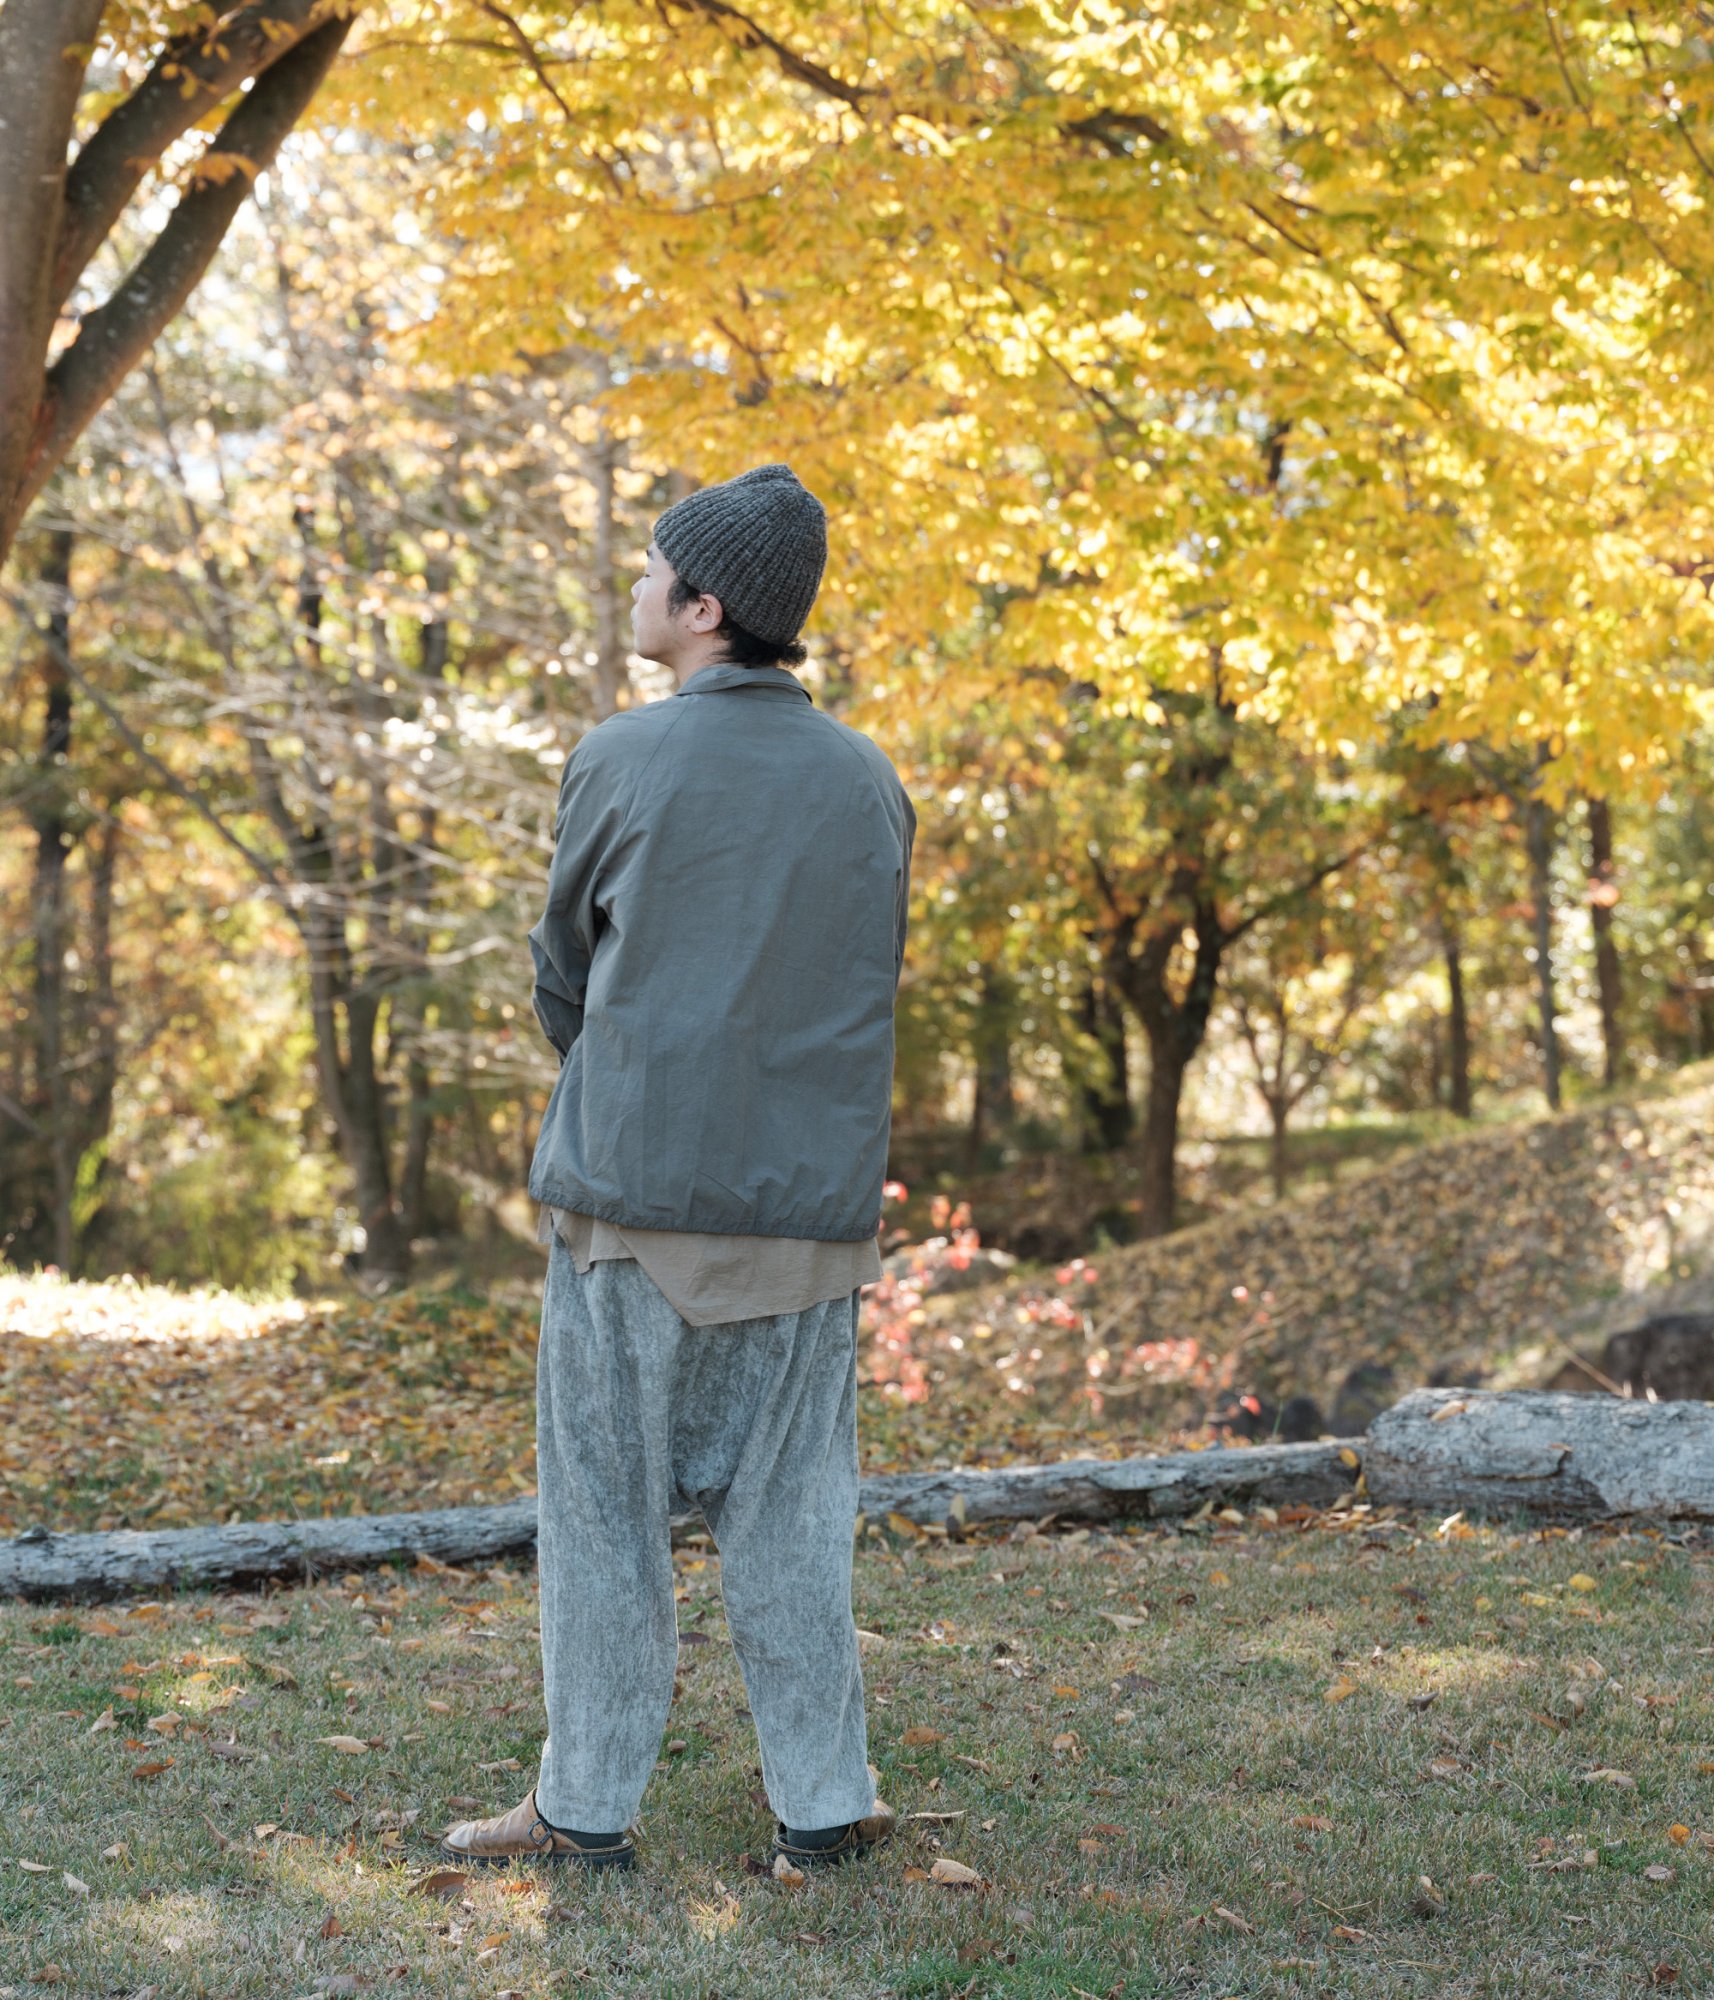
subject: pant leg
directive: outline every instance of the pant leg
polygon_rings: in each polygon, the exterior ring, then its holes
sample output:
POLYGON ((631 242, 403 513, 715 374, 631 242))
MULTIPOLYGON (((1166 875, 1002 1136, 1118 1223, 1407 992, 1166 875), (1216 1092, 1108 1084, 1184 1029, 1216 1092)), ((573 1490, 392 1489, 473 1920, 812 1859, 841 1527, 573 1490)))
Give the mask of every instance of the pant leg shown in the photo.
POLYGON ((793 1828, 819 1830, 870 1815, 876 1797, 868 1768, 863 1686, 851 1601, 853 1543, 859 1484, 856 1430, 856 1344, 861 1294, 855 1292, 799 1312, 687 1330, 674 1425, 674 1480, 703 1509, 719 1549, 725 1610, 757 1727, 766 1793, 777 1817, 793 1828))
POLYGON ((551 1824, 591 1831, 618 1831, 631 1825, 656 1761, 671 1699, 678 1644, 670 1545, 670 1420, 678 1344, 691 1330, 632 1262, 598 1262, 582 1275, 557 1235, 550 1248, 538 1365, 538 1544, 544 1689, 549 1729, 537 1787, 538 1809, 551 1824))

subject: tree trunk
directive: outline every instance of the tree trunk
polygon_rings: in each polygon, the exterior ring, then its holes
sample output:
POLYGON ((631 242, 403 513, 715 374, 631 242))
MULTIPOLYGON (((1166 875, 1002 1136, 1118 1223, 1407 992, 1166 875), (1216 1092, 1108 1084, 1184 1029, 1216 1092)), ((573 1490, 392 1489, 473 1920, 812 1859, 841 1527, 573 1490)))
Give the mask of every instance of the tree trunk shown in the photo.
POLYGON ((599 421, 597 438, 589 454, 590 476, 594 487, 595 517, 590 585, 595 620, 593 686, 595 720, 604 720, 618 710, 621 692, 629 689, 625 647, 621 633, 620 595, 616 570, 615 470, 619 447, 599 421))
POLYGON ((1289 1175, 1288 1152, 1288 1130, 1291 1106, 1283 1094, 1270 1094, 1267 1099, 1270 1122, 1270 1173, 1273 1195, 1276 1202, 1283 1201, 1288 1191, 1289 1175))
POLYGON ((1442 923, 1443 952, 1449 992, 1448 1034, 1448 1087, 1450 1107, 1454 1114, 1465 1120, 1473 1116, 1470 1069, 1471 1037, 1460 938, 1454 925, 1442 923))
POLYGON ((70 1273, 74 1256, 72 1198, 76 1162, 66 1033, 67 1017, 64 970, 66 947, 66 870, 72 844, 67 811, 67 769, 71 745, 72 699, 69 671, 71 531, 58 529, 48 533, 40 575, 49 604, 42 630, 41 672, 45 694, 45 716, 30 818, 37 841, 32 893, 35 1035, 34 1115, 44 1135, 48 1227, 41 1237, 58 1269, 70 1273))
POLYGON ((1180 1109, 1188 1063, 1178 1057, 1177 1036, 1169 1031, 1165 1036, 1149 1033, 1150 1059, 1142 1125, 1140 1171, 1139 1235, 1145 1239, 1169 1234, 1176 1225, 1176 1162, 1180 1109))
POLYGON ((972 1037, 973 1079, 972 1114, 965 1147, 966 1172, 978 1171, 982 1153, 990 1136, 1003 1139, 1011 1130, 1015 1116, 1010 1038, 1010 988, 1005 976, 985 967, 982 977, 980 1000, 972 1037))
POLYGON ((408 1060, 408 1108, 405 1156, 400 1179, 400 1206, 405 1234, 412 1239, 426 1234, 426 1193, 427 1169, 433 1125, 432 1088, 429 1070, 414 1051, 408 1060))
POLYGON ((1126 1144, 1134 1131, 1134 1112, 1129 1093, 1127 1036, 1124 1012, 1118 992, 1103 974, 1091 972, 1079 998, 1079 1025, 1098 1045, 1106 1061, 1106 1075, 1080 1083, 1079 1094, 1083 1117, 1082 1150, 1087 1153, 1108 1153, 1126 1144))
MULTIPOLYGON (((105 1144, 110 1134, 120 1062, 118 1010, 113 980, 112 915, 122 828, 114 810, 118 801, 109 801, 109 816, 99 831, 84 841, 88 863, 91 988, 88 1006, 80 1011, 78 1041, 86 1080, 76 1109, 76 1155, 79 1168, 93 1148, 102 1148, 97 1183, 106 1177, 105 1144)), ((79 1267, 86 1261, 95 1205, 76 1217, 74 1252, 79 1267)), ((85 1211, 84 1199, 78 1199, 79 1210, 85 1211)))
POLYGON ((1622 991, 1621 965, 1613 928, 1613 911, 1617 897, 1609 802, 1605 798, 1589 797, 1586 802, 1589 843, 1589 903, 1594 936, 1597 987, 1604 1053, 1603 1082, 1610 1089, 1624 1077, 1626 1064, 1621 1013, 1622 991))
POLYGON ((1545 1098, 1551 1111, 1561 1109, 1561 1049, 1556 1022, 1556 998, 1553 960, 1551 867, 1553 855, 1553 825, 1546 803, 1539 795, 1532 795, 1526 805, 1526 839, 1530 874, 1536 981, 1545 1098))
POLYGON ((1140 941, 1140 947, 1115 965, 1114 972, 1143 1027, 1151 1056, 1143 1119, 1139 1229, 1143 1239, 1168 1234, 1176 1225, 1176 1162, 1180 1109, 1187 1073, 1205 1038, 1217 993, 1223 957, 1232 940, 1210 900, 1199 895, 1189 899, 1194 953, 1182 997, 1175 998, 1169 982, 1169 967, 1182 935, 1182 922, 1160 927, 1140 941))
POLYGON ((358 1208, 365 1239, 359 1260, 366 1276, 391 1284, 407 1278, 411 1261, 409 1235, 393 1189, 386 1096, 375 1058, 380 996, 372 992, 353 992, 346 1001, 348 1047, 345 1086, 347 1159, 353 1173, 358 1208))

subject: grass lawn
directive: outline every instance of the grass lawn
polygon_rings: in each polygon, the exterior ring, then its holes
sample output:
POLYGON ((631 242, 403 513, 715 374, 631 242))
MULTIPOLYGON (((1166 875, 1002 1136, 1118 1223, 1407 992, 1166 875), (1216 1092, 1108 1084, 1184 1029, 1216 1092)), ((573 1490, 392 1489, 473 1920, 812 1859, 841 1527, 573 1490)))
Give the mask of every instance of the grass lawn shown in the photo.
POLYGON ((285 2000, 318 1992, 473 1996, 643 1995, 703 2000, 798 1996, 1401 1996, 1714 1994, 1714 1555, 1646 1533, 1536 1536, 1351 1512, 1293 1525, 1213 1520, 1189 1531, 994 1538, 961 1546, 866 1534, 855 1567, 874 1757, 900 1836, 859 1865, 790 1889, 746 1871, 770 1832, 741 1684, 725 1637, 713 1551, 679 1551, 682 1680, 642 1819, 643 1867, 629 1879, 518 1872, 477 1876, 443 1900, 413 1890, 447 1821, 511 1804, 531 1783, 541 1723, 533 1573, 386 1572, 283 1591, 95 1611, 0 1608, 0 1995, 285 2000), (982 1888, 948 1888, 927 1877, 942 1856, 979 1872, 982 1888))

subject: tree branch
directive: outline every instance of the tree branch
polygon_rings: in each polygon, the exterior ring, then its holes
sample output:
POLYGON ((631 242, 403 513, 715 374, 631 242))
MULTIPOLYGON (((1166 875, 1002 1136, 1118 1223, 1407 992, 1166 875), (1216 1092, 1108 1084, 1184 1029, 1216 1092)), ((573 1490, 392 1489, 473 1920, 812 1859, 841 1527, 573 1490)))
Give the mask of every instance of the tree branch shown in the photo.
POLYGON ((1338 873, 1413 822, 1431 816, 1426 808, 1416 808, 1375 835, 1317 867, 1293 886, 1268 899, 1236 924, 1223 927, 1223 942, 1229 945, 1284 908, 1308 895, 1324 881, 1338 873))
POLYGON ((250 78, 266 70, 329 12, 330 0, 255 0, 229 20, 170 40, 142 84, 110 112, 80 150, 66 178, 65 210, 54 255, 52 299, 61 306, 144 178, 167 150, 250 78))
POLYGON ((64 670, 91 702, 100 709, 123 742, 158 775, 169 790, 204 820, 219 837, 242 857, 263 885, 275 892, 284 904, 289 888, 269 862, 230 829, 201 795, 175 773, 128 725, 108 698, 69 662, 63 662, 64 670))
POLYGON ((1061 121, 1059 130, 1067 137, 1091 138, 1116 157, 1135 158, 1125 140, 1140 137, 1159 149, 1168 150, 1175 146, 1175 138, 1171 131, 1147 113, 1133 111, 1127 112, 1104 107, 1080 118, 1061 121))
POLYGON ((676 7, 722 25, 732 23, 737 31, 729 37, 740 50, 748 51, 763 47, 772 54, 783 74, 858 111, 866 100, 876 94, 871 87, 848 83, 786 45, 737 8, 727 4, 725 0, 667 0, 663 12, 676 7))
POLYGON ((268 166, 283 139, 306 111, 350 29, 350 17, 334 17, 317 27, 263 73, 220 130, 205 157, 224 156, 229 170, 197 179, 184 193, 147 254, 111 297, 85 318, 77 336, 49 373, 37 441, 24 481, 25 504, 35 497, 92 417, 184 304, 205 272, 258 173, 268 166))
POLYGON ((34 387, 40 382, 55 319, 51 282, 53 246, 65 184, 65 162, 92 41, 103 13, 102 0, 4 0, 0 7, 0 88, 5 94, 0 120, 0 450, 0 555, 19 511, 13 504, 28 462, 36 417, 34 387))

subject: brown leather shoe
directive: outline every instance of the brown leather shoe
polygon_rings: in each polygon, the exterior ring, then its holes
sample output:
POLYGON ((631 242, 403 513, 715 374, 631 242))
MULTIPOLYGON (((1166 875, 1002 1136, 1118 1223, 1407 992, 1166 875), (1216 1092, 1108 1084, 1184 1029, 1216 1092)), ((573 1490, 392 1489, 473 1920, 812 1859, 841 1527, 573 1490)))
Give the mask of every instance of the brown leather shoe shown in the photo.
POLYGON ((569 1834, 550 1825, 539 1815, 534 1787, 527 1799, 506 1813, 488 1819, 457 1822, 446 1830, 437 1850, 443 1858, 465 1865, 503 1867, 521 1859, 572 1864, 590 1868, 634 1868, 636 1861, 636 1847, 628 1832, 615 1843, 599 1846, 583 1845, 569 1834))

